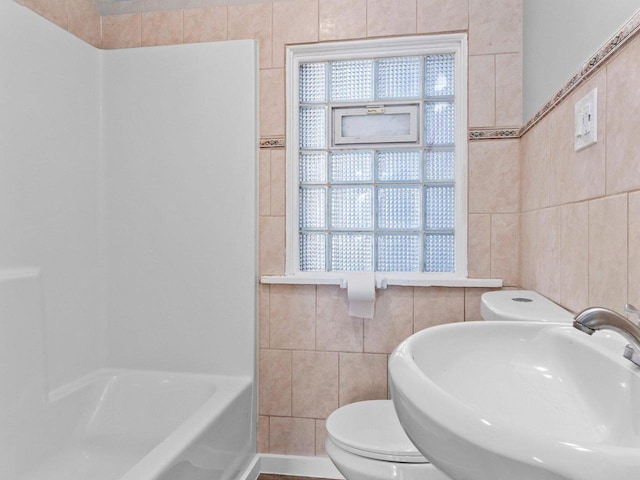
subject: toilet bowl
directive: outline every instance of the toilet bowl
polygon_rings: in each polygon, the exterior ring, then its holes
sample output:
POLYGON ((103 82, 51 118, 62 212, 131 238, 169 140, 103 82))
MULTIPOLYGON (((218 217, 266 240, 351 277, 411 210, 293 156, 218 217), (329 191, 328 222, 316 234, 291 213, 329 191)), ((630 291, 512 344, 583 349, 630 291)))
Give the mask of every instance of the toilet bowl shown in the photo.
POLYGON ((326 427, 328 433, 325 445, 327 454, 338 469, 347 480, 450 480, 450 478, 435 468, 413 445, 401 427, 391 400, 373 400, 354 403, 342 407, 335 411, 327 418, 326 427))
MULTIPOLYGON (((451 480, 448 476, 436 469, 413 445, 400 424, 391 400, 372 400, 345 405, 332 413, 326 420, 327 438, 325 446, 327 454, 337 468, 347 480, 451 480)), ((573 314, 534 291, 522 290, 502 290, 483 293, 481 303, 481 315, 484 320, 495 321, 532 321, 569 323, 573 321, 573 314)))

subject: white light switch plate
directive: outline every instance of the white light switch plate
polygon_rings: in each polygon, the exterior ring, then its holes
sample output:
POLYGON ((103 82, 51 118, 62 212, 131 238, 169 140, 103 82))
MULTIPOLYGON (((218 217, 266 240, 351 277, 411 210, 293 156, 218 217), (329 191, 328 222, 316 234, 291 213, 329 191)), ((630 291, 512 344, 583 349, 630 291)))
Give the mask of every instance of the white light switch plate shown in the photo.
POLYGON ((597 142, 597 88, 595 88, 575 104, 575 131, 574 140, 575 138, 574 150, 579 151, 597 142))

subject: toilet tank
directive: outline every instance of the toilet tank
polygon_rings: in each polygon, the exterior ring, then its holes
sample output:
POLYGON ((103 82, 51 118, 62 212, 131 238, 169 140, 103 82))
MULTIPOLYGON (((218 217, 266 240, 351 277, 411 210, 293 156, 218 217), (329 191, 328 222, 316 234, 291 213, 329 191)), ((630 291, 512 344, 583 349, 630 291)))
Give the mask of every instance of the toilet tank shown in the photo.
POLYGON ((503 290, 484 293, 481 298, 481 315, 484 320, 500 320, 572 323, 574 318, 573 314, 534 291, 526 290, 503 290))

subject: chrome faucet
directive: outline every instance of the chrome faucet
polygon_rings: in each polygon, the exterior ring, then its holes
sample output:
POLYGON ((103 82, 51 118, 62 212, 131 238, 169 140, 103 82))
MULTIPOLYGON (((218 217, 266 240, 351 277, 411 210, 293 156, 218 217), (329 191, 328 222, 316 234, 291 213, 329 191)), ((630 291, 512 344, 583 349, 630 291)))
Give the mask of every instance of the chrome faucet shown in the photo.
POLYGON ((631 343, 624 348, 623 356, 640 367, 640 327, 623 316, 610 309, 599 307, 592 307, 584 310, 575 316, 573 326, 579 330, 590 335, 599 330, 612 330, 621 335, 631 343))

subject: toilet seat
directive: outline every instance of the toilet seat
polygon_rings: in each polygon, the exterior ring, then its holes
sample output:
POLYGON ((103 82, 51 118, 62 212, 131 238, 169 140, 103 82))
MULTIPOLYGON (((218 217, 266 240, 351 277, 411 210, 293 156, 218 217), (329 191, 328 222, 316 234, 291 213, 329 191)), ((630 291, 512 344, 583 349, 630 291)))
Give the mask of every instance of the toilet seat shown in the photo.
POLYGON ((358 456, 390 462, 411 463, 430 463, 416 448, 411 442, 402 428, 396 414, 395 409, 391 400, 375 400, 354 403, 342 407, 335 411, 327 418, 326 427, 330 439, 339 447, 358 456))

